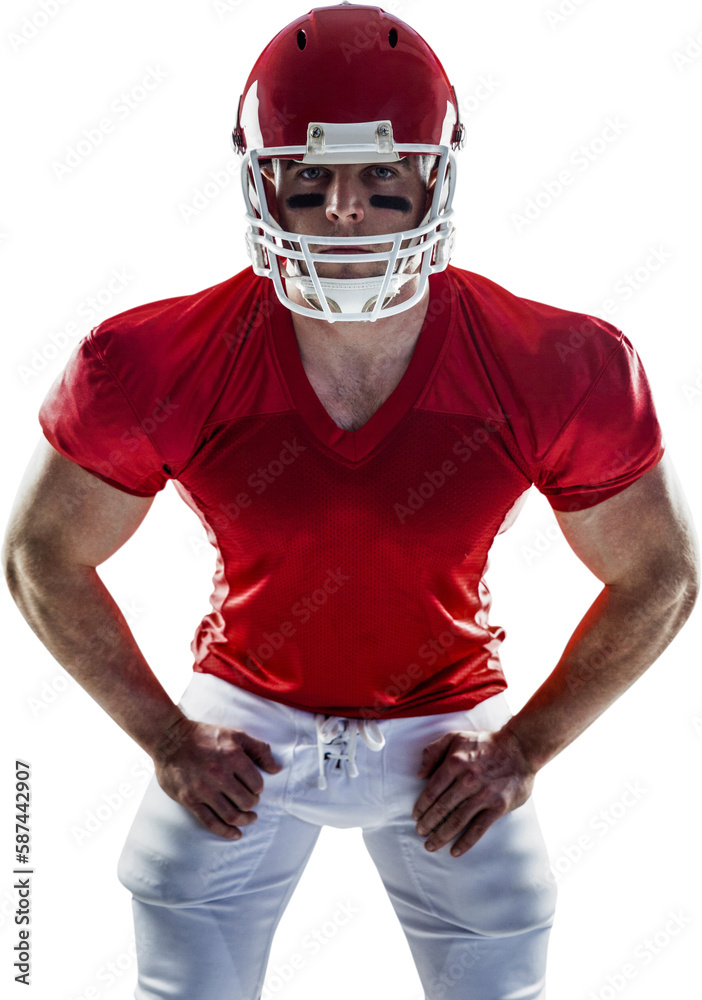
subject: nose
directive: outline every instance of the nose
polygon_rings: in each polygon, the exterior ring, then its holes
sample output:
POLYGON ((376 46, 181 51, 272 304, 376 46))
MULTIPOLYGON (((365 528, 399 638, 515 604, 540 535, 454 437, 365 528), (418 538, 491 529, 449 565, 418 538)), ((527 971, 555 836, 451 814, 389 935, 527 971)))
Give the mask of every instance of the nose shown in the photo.
POLYGON ((336 223, 348 221, 357 223, 363 220, 364 214, 362 199, 362 193, 354 178, 345 175, 340 171, 335 174, 327 190, 326 215, 329 221, 336 223))

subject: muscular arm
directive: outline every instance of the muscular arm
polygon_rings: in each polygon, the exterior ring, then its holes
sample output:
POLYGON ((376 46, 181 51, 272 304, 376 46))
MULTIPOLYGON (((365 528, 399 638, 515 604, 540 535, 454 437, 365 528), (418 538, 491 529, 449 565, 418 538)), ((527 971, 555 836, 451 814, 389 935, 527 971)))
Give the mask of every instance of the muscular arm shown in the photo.
POLYGON ((559 525, 574 552, 604 585, 573 634, 553 671, 521 710, 494 734, 451 733, 426 747, 420 775, 429 779, 412 813, 429 850, 440 848, 460 834, 451 852, 458 855, 469 849, 499 816, 523 804, 530 795, 536 773, 598 718, 662 653, 689 617, 699 590, 699 551, 692 518, 670 460, 666 457, 624 491, 586 511, 556 514, 559 525))
POLYGON ((605 586, 575 630, 553 672, 505 728, 519 740, 531 768, 536 772, 588 727, 610 705, 661 655, 689 617, 699 590, 699 550, 691 515, 669 457, 665 456, 656 466, 624 491, 589 510, 571 513, 555 512, 561 531, 577 556, 605 586))
POLYGON ((250 757, 267 770, 279 770, 265 744, 243 733, 193 722, 175 705, 146 662, 120 610, 99 577, 96 568, 118 550, 138 528, 150 508, 153 498, 140 498, 110 486, 67 459, 42 439, 33 455, 18 492, 4 541, 3 562, 9 589, 25 619, 54 657, 125 731, 154 759, 158 780, 170 796, 187 807, 208 827, 223 836, 239 836, 238 827, 256 818, 249 810, 257 801, 264 782, 250 757))
POLYGON ((56 659, 145 751, 153 753, 170 727, 185 715, 173 703, 144 659, 121 612, 95 570, 131 537, 145 517, 154 499, 136 497, 109 486, 59 454, 46 441, 41 441, 32 458, 19 489, 6 534, 3 559, 8 586, 24 618, 56 659))

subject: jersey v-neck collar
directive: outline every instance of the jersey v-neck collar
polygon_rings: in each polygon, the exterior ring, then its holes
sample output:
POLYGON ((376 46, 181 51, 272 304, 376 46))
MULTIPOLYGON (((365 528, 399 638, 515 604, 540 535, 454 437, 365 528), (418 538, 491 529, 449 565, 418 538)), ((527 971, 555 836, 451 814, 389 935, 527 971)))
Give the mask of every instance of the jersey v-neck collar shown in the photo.
POLYGON ((417 400, 429 381, 440 359, 453 311, 453 298, 446 271, 429 276, 430 297, 426 316, 409 363, 399 383, 378 410, 358 430, 350 431, 338 427, 323 406, 307 376, 301 358, 290 310, 280 303, 271 282, 265 281, 267 332, 273 347, 272 354, 277 365, 282 383, 291 402, 308 428, 321 444, 338 456, 351 463, 363 461, 388 438, 417 400))

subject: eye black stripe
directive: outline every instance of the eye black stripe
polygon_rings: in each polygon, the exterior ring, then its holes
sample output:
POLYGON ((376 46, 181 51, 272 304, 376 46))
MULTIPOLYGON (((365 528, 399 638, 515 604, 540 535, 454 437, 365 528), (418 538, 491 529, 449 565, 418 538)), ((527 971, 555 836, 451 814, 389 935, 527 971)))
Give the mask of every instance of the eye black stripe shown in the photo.
MULTIPOLYGON (((407 215, 412 211, 412 203, 405 197, 375 194, 370 197, 369 201, 372 207, 395 210, 407 215)), ((324 203, 324 195, 320 193, 303 193, 290 196, 286 200, 286 205, 290 210, 321 207, 324 203)))
POLYGON ((407 199, 403 197, 378 194, 374 194, 369 199, 371 206, 383 209, 388 209, 400 211, 404 214, 411 212, 412 208, 411 202, 407 199))
POLYGON ((320 193, 303 193, 290 196, 286 200, 286 204, 287 208, 292 210, 297 209, 319 207, 324 204, 324 196, 320 193))

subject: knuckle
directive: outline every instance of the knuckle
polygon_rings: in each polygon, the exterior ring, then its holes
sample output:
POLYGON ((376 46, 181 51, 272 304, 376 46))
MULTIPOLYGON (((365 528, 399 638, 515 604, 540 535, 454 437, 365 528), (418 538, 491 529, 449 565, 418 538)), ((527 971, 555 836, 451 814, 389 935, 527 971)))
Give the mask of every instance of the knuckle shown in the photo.
POLYGON ((237 821, 240 815, 241 815, 239 810, 233 802, 226 798, 218 805, 217 810, 218 814, 224 822, 230 825, 237 821))
POLYGON ((491 820, 483 820, 483 821, 476 823, 473 831, 473 835, 476 840, 481 837, 486 833, 492 822, 491 820))
POLYGON ((237 833, 239 832, 235 827, 220 821, 213 820, 209 828, 212 832, 225 839, 237 839, 237 833))
POLYGON ((186 789, 186 794, 188 794, 191 799, 202 801, 206 796, 211 785, 211 781, 208 774, 207 779, 204 777, 199 777, 189 783, 186 789))
POLYGON ((228 828, 232 829, 236 829, 240 827, 244 827, 249 824, 246 818, 246 814, 238 811, 233 811, 232 813, 221 817, 224 825, 228 828))
POLYGON ((190 810, 199 817, 199 805, 198 798, 192 793, 190 789, 186 788, 186 789, 181 790, 178 800, 181 804, 190 810))
POLYGON ((250 810, 247 797, 239 788, 234 791, 225 793, 227 798, 232 805, 233 808, 240 814, 250 810))
POLYGON ((210 813, 202 807, 194 806, 190 808, 191 813, 208 829, 213 829, 214 821, 211 813, 210 813))
POLYGON ((247 800, 254 799, 258 800, 263 784, 257 771, 251 771, 247 768, 242 766, 235 769, 233 773, 233 778, 238 791, 238 798, 247 800))
POLYGON ((255 772, 247 782, 249 794, 252 795, 257 802, 263 789, 264 785, 259 773, 255 772))
POLYGON ((454 808, 446 804, 440 802, 436 804, 434 812, 437 820, 442 823, 452 814, 454 808))
POLYGON ((477 791, 473 797, 475 803, 481 811, 493 807, 495 800, 494 793, 486 786, 484 786, 477 791))
POLYGON ((479 790, 480 784, 476 776, 470 769, 461 774, 456 783, 462 794, 473 794, 479 790))
POLYGON ((471 765, 472 761, 471 754, 469 748, 461 748, 454 751, 451 755, 449 759, 450 764, 457 770, 463 770, 471 765))
POLYGON ((461 815, 458 811, 454 811, 447 819, 445 823, 446 830, 451 832, 452 834, 462 829, 465 824, 461 815))

